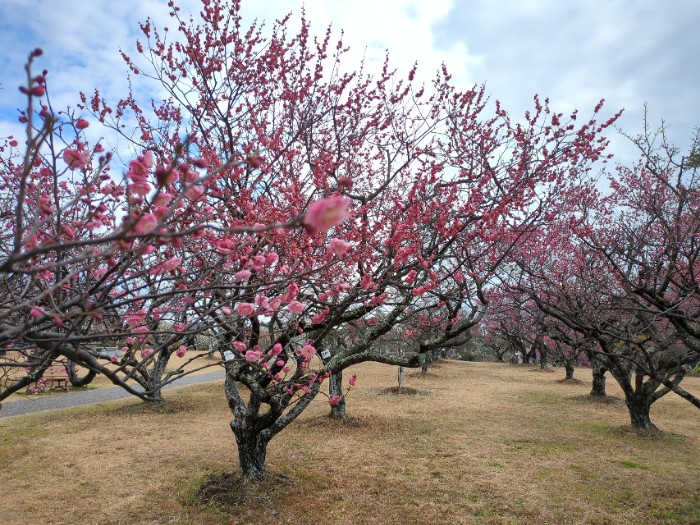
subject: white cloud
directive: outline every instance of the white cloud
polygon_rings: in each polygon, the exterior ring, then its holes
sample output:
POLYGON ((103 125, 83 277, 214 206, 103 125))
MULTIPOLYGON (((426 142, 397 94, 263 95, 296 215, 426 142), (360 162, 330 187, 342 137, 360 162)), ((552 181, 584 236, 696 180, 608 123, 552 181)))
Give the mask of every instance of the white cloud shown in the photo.
MULTIPOLYGON (((677 132, 672 137, 684 147, 700 113, 700 98, 696 94, 700 71, 695 67, 700 41, 700 13, 695 0, 677 0, 663 5, 654 0, 594 0, 576 3, 553 0, 354 0, 243 0, 243 13, 247 24, 257 17, 271 23, 291 10, 296 23, 303 4, 315 35, 322 36, 328 23, 333 25, 334 41, 344 29, 344 43, 352 47, 348 63, 355 66, 364 54, 371 69, 380 65, 388 48, 392 65, 402 76, 418 61, 420 78, 429 80, 444 61, 457 84, 466 87, 486 81, 488 91, 517 114, 530 106, 534 93, 550 97, 556 109, 566 111, 579 107, 585 116, 600 98, 606 98, 611 112, 624 106, 627 111, 620 124, 631 131, 640 129, 643 103, 649 101, 652 121, 665 118, 677 132)), ((39 63, 50 71, 50 88, 55 106, 76 105, 78 92, 98 88, 112 100, 127 92, 126 69, 117 49, 132 53, 139 33, 138 23, 150 15, 161 25, 169 24, 165 0, 3 0, 0 4, 0 45, 7 51, 0 59, 0 136, 17 131, 13 110, 23 102, 16 88, 23 82, 22 64, 31 48, 41 47, 46 51, 39 63)), ((199 0, 180 0, 183 13, 200 10, 199 0)))

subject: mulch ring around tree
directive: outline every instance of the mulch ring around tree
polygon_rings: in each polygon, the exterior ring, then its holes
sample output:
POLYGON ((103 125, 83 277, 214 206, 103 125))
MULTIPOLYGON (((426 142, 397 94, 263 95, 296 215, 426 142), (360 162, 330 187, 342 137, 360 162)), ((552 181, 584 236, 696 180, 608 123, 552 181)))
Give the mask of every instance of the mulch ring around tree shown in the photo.
POLYGON ((623 400, 617 397, 611 396, 601 396, 581 395, 571 397, 572 400, 584 403, 597 404, 604 404, 617 405, 624 404, 623 400))
POLYGON ((115 409, 115 413, 129 415, 152 414, 173 414, 185 412, 193 412, 197 409, 197 405, 192 402, 184 402, 177 400, 165 400, 161 402, 143 402, 122 406, 115 409))
POLYGON ((306 421, 302 421, 298 424, 301 424, 316 427, 327 427, 334 428, 332 427, 352 428, 371 427, 371 422, 368 417, 360 416, 349 416, 343 419, 337 419, 326 415, 327 416, 320 416, 306 421))
POLYGON ((557 383, 564 384, 580 384, 584 381, 574 378, 570 379, 564 378, 565 379, 560 379, 556 381, 557 383))
POLYGON ((408 387, 404 387, 400 388, 397 386, 383 389, 379 391, 379 395, 394 395, 401 396, 399 395, 410 396, 425 396, 430 394, 425 391, 417 390, 413 388, 408 387))
POLYGON ((263 481, 256 482, 250 481, 236 472, 231 472, 207 476, 195 494, 194 499, 197 504, 211 504, 229 507, 247 503, 265 503, 274 497, 275 493, 284 492, 286 486, 292 483, 292 479, 285 475, 268 473, 263 481))

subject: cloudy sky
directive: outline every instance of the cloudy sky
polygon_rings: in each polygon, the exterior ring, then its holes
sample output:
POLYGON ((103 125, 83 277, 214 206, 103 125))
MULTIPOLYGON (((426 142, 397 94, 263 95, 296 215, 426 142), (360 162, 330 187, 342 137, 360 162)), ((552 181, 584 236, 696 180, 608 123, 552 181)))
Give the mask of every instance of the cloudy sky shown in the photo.
MULTIPOLYGON (((456 81, 465 87, 486 82, 488 92, 515 115, 531 107, 534 93, 549 97, 555 110, 568 111, 577 108, 587 116, 600 98, 605 98, 609 113, 626 108, 618 126, 633 134, 641 131, 644 102, 648 103, 650 121, 656 126, 663 117, 676 144, 686 151, 691 133, 700 123, 700 4, 694 0, 583 0, 243 0, 244 17, 271 21, 291 11, 298 15, 303 4, 315 33, 322 34, 328 24, 345 31, 344 42, 352 47, 355 58, 365 55, 370 63, 379 64, 388 48, 394 66, 405 71, 416 61, 426 78, 444 61, 456 81)), ((46 51, 38 66, 50 70, 50 87, 55 106, 76 105, 78 91, 92 92, 95 87, 114 100, 126 92, 125 68, 117 50, 133 51, 139 34, 138 23, 149 16, 167 25, 167 0, 1 0, 0 5, 0 44, 4 51, 0 60, 0 137, 19 132, 16 117, 23 100, 17 89, 23 78, 23 64, 29 51, 37 46, 46 51)), ((623 159, 631 158, 631 151, 621 139, 613 138, 613 151, 623 159)), ((200 0, 179 0, 183 12, 197 12, 200 0)))

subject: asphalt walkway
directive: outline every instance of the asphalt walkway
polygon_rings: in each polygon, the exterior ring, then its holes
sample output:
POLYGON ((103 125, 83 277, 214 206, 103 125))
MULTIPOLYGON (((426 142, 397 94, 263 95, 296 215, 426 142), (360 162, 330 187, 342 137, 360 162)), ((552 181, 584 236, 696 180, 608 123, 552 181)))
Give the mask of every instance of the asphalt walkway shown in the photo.
MULTIPOLYGON (((119 387, 100 388, 82 391, 73 391, 61 394, 57 393, 41 398, 15 401, 2 404, 0 411, 0 418, 4 418, 38 412, 104 402, 130 397, 129 393, 119 387)), ((224 370, 217 371, 204 374, 186 376, 166 385, 163 389, 168 389, 193 384, 213 381, 224 378, 224 370)))

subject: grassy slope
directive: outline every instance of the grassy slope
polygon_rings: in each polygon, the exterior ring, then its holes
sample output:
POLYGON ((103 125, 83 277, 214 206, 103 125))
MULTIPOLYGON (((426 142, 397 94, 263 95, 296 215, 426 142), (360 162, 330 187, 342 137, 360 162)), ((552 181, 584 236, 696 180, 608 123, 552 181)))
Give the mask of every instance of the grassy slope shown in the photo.
MULTIPOLYGON (((590 391, 590 372, 582 369, 575 372, 582 383, 562 383, 563 370, 546 373, 527 367, 500 364, 443 362, 426 377, 409 375, 407 385, 420 391, 418 396, 379 395, 384 388, 395 385, 396 368, 370 364, 357 367, 358 386, 349 397, 350 422, 341 426, 323 418, 329 409, 323 398, 316 400, 307 412, 271 444, 268 456, 269 480, 258 486, 240 486, 236 505, 198 504, 193 496, 205 477, 236 469, 235 446, 228 424, 230 417, 219 383, 169 391, 165 408, 145 409, 134 400, 0 420, 0 523, 181 524, 270 524, 274 523, 397 524, 700 524, 700 416, 690 404, 669 394, 652 408, 652 419, 665 433, 659 437, 642 437, 627 431, 628 417, 623 403, 597 404, 577 399, 590 391)), ((700 378, 693 377, 683 386, 700 395, 700 378)), ((621 392, 609 383, 609 394, 619 397, 621 392)))

